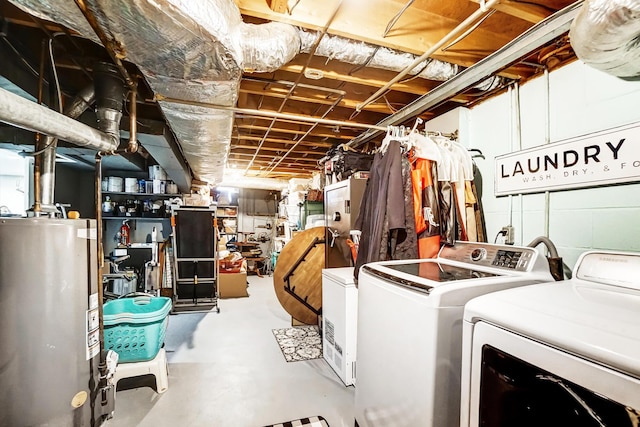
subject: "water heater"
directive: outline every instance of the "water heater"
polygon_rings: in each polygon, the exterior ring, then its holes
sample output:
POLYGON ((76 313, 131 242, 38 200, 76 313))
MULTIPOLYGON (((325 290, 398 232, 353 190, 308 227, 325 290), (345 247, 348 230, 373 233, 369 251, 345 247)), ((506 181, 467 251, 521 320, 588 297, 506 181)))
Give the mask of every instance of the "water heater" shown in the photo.
POLYGON ((99 426, 109 412, 107 395, 99 389, 100 346, 97 283, 97 266, 96 221, 40 218, 0 218, 0 426, 25 426, 99 426))

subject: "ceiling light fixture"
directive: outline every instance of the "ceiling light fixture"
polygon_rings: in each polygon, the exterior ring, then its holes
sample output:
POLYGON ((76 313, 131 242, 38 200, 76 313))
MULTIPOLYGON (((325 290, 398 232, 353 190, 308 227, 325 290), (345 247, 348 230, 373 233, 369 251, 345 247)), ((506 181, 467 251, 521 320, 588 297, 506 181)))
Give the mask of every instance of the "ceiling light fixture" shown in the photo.
POLYGON ((304 76, 309 79, 314 80, 318 80, 323 78, 324 77, 324 73, 320 70, 310 68, 306 68, 304 72, 304 76))

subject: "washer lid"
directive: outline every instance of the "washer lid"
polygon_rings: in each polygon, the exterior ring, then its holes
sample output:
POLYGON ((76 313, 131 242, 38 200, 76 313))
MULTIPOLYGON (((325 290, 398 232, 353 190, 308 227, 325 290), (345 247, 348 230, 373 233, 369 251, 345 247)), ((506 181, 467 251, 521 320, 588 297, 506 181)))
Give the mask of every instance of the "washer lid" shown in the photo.
POLYGON ((469 268, 458 267, 448 264, 436 262, 417 262, 419 263, 399 264, 380 264, 386 267, 394 270, 434 282, 447 282, 459 280, 465 280, 486 277, 496 277, 498 274, 476 270, 469 268))
POLYGON ((475 323, 483 321, 549 345, 625 372, 640 379, 640 291, 610 285, 590 283, 582 280, 574 280, 533 285, 497 292, 475 298, 466 304, 464 317, 465 321, 475 323))
POLYGON ((420 259, 418 260, 400 260, 370 263, 363 266, 362 271, 369 275, 378 277, 389 283, 430 295, 434 291, 440 291, 445 286, 452 291, 455 291, 455 285, 459 284, 460 286, 469 285, 476 282, 481 283, 491 279, 503 278, 499 271, 491 271, 475 269, 470 265, 433 259, 420 259))

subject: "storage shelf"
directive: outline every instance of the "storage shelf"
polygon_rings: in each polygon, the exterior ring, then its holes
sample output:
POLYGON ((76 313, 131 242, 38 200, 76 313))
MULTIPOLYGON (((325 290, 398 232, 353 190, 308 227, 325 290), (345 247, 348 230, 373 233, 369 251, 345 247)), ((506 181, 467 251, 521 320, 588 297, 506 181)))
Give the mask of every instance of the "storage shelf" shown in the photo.
POLYGON ((182 194, 154 193, 147 193, 125 192, 118 192, 102 191, 103 196, 104 195, 116 195, 137 196, 160 197, 182 197, 182 194))
POLYGON ((155 221, 170 220, 170 217, 141 217, 129 216, 107 217, 103 216, 102 219, 105 220, 126 220, 147 221, 155 221))

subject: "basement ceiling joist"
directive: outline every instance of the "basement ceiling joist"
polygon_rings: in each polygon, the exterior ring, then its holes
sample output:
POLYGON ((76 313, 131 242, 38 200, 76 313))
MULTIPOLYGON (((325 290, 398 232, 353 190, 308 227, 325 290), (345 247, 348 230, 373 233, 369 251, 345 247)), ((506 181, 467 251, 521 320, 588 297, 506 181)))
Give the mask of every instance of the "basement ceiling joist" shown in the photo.
MULTIPOLYGON (((360 111, 358 106, 396 76, 399 72, 372 67, 365 59, 350 63, 337 61, 333 55, 323 56, 302 52, 275 71, 262 73, 245 70, 242 77, 236 107, 244 111, 234 113, 227 164, 247 172, 249 176, 272 177, 307 177, 317 169, 317 161, 331 149, 361 136, 364 129, 351 127, 348 123, 371 125, 386 123, 412 125, 417 116, 427 120, 459 106, 471 106, 505 89, 511 80, 524 81, 541 73, 546 65, 559 66, 575 59, 564 33, 535 50, 521 53, 520 58, 495 71, 503 78, 499 86, 487 91, 476 88, 465 88, 450 94, 427 108, 411 108, 411 114, 394 116, 430 93, 439 91, 442 81, 408 75, 360 111), (341 125, 316 124, 294 118, 296 115, 340 121, 341 125), (251 109, 266 113, 285 113, 292 117, 274 119, 251 114, 251 109), (311 71, 310 78, 304 76, 305 70, 311 71), (401 117, 400 122, 389 117, 401 117)), ((288 23, 306 31, 319 31, 326 26, 328 37, 340 36, 353 45, 363 42, 385 49, 394 49, 397 54, 421 55, 482 6, 480 0, 326 0, 290 0, 288 13, 276 13, 269 8, 267 0, 227 0, 235 3, 245 22, 257 24, 273 21, 288 23), (406 5, 406 9, 392 26, 388 26, 406 5)), ((5 0, 0 0, 0 15, 4 22, 1 46, 8 54, 0 74, 22 75, 32 91, 37 80, 28 68, 39 69, 42 42, 55 32, 66 31, 69 35, 56 38, 53 49, 61 85, 64 93, 70 98, 89 82, 92 64, 98 59, 109 60, 104 48, 88 40, 71 36, 69 31, 56 24, 43 21, 24 13, 5 0), (16 54, 8 48, 8 42, 14 47, 16 54)), ((570 4, 572 0, 501 0, 454 43, 447 43, 430 57, 458 66, 460 72, 475 65, 522 34, 537 23, 570 4)), ((148 84, 142 78, 138 90, 138 117, 141 128, 156 135, 171 132, 148 84)), ((133 64, 126 64, 132 75, 143 76, 133 64)), ((380 137, 375 137, 368 146, 378 144, 380 137)))

